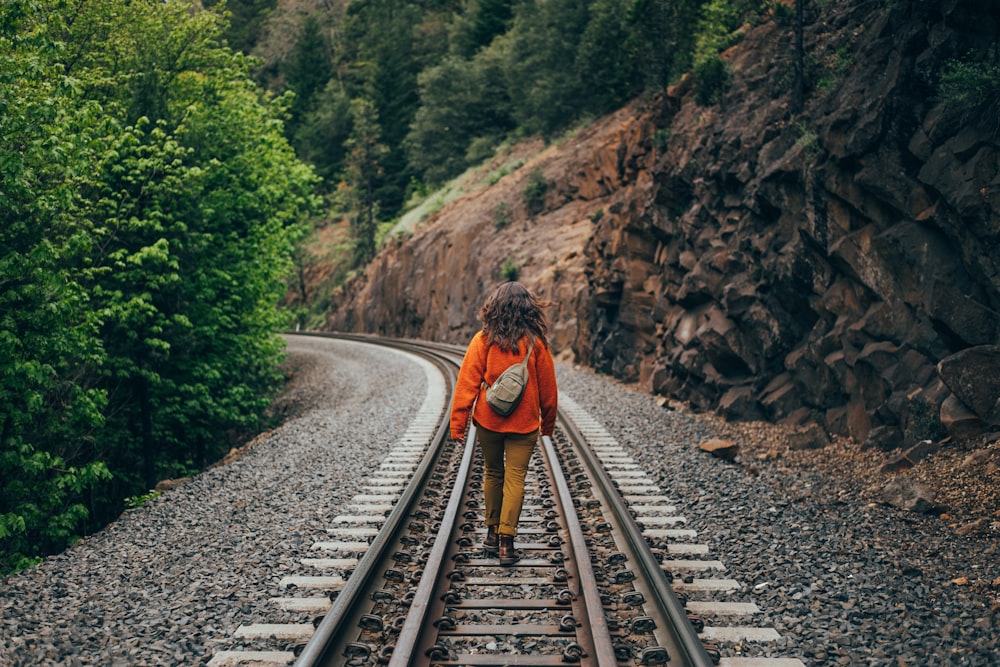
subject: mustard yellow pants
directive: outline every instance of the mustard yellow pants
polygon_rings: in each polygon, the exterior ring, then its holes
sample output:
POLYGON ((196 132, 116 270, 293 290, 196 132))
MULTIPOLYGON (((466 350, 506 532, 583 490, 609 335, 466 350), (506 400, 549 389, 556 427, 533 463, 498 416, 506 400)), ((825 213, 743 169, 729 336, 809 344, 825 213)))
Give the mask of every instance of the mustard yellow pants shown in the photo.
POLYGON ((515 536, 523 502, 525 480, 529 462, 539 435, 539 430, 527 434, 505 433, 488 430, 476 424, 476 436, 484 461, 484 477, 483 486, 486 526, 496 525, 498 534, 515 536))

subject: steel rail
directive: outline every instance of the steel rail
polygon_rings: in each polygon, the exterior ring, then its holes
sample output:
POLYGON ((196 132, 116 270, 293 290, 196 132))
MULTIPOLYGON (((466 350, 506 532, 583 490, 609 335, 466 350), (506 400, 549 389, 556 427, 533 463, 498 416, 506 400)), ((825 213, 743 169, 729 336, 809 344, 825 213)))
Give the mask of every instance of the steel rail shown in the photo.
MULTIPOLYGON (((295 667, 315 667, 333 662, 336 658, 330 654, 335 648, 336 640, 349 632, 350 611, 359 602, 359 598, 379 575, 375 571, 389 544, 393 543, 404 527, 415 499, 448 437, 448 420, 442 420, 427 451, 388 517, 341 591, 294 663, 295 667)), ((413 346, 414 351, 445 370, 445 377, 452 386, 457 372, 447 364, 417 346, 413 346)), ((401 346, 399 341, 381 341, 367 337, 338 336, 336 338, 346 338, 390 346, 397 348, 401 346)))
MULTIPOLYGON (((425 572, 442 572, 451 537, 454 530, 466 483, 471 469, 475 440, 475 425, 470 425, 463 456, 441 525, 424 569, 425 572)), ((409 665, 417 645, 421 638, 421 631, 426 625, 427 617, 433 598, 434 589, 437 584, 437 578, 432 576, 421 577, 412 603, 390 658, 388 667, 405 667, 409 665)))
POLYGON ((703 644, 655 557, 609 475, 572 421, 560 418, 564 429, 595 482, 603 489, 607 491, 604 495, 625 540, 636 559, 641 576, 648 585, 656 603, 666 614, 679 650, 689 667, 711 667, 715 664, 703 644))
POLYGON ((549 436, 542 436, 541 441, 546 454, 550 474, 555 483, 560 502, 564 509, 566 527, 576 563, 578 577, 587 617, 583 622, 589 628, 595 654, 593 658, 597 667, 615 667, 617 660, 601 598, 582 527, 577 513, 574 509, 573 499, 565 477, 559 464, 560 460, 549 436))

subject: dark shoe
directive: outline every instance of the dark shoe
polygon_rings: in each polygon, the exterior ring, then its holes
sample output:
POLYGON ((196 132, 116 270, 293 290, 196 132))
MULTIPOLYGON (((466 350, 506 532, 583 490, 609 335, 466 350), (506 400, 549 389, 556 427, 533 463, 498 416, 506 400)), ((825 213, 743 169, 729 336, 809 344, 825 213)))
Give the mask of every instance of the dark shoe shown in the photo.
POLYGON ((495 555, 499 543, 497 529, 497 525, 489 525, 487 528, 487 533, 483 543, 483 549, 491 555, 495 555))
POLYGON ((517 562, 520 558, 514 546, 514 536, 510 535, 499 535, 499 560, 501 565, 512 565, 517 562))

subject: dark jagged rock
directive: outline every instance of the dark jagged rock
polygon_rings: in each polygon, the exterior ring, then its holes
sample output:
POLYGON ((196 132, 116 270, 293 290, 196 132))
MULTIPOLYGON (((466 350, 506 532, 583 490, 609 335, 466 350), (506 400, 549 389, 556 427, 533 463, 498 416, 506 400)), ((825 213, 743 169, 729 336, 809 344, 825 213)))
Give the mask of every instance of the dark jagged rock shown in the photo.
POLYGON ((992 425, 1000 425, 1000 345, 984 345, 965 349, 942 360, 937 367, 940 377, 959 401, 978 418, 992 425))

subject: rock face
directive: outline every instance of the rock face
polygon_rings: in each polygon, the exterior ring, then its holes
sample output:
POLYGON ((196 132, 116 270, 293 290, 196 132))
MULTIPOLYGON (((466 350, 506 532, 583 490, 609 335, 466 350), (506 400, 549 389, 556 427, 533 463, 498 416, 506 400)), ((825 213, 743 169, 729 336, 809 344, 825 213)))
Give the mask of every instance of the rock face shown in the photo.
MULTIPOLYGON (((993 382, 975 392, 966 391, 967 379, 945 382, 948 367, 966 379, 970 349, 991 350, 1000 342, 1000 157, 996 106, 976 110, 935 102, 935 83, 947 59, 991 47, 1000 29, 991 1, 948 0, 943 2, 831 3, 806 26, 806 50, 821 69, 800 113, 790 111, 792 26, 777 19, 748 30, 744 40, 723 55, 731 70, 731 83, 718 107, 696 105, 693 82, 685 79, 652 108, 633 107, 607 117, 567 143, 537 152, 519 170, 452 203, 406 241, 385 250, 365 273, 334 296, 328 327, 464 343, 478 327, 476 312, 487 292, 503 278, 503 262, 515 261, 522 281, 553 302, 554 347, 582 364, 730 418, 812 423, 863 442, 880 426, 880 443, 898 438, 905 447, 925 438, 945 401, 958 401, 985 423, 997 423, 996 354, 992 353, 993 382), (541 169, 549 182, 544 212, 529 218, 520 196, 533 169, 541 169), (497 230, 493 213, 504 201, 513 222, 497 230)), ((949 419, 968 433, 969 419, 949 419)))

